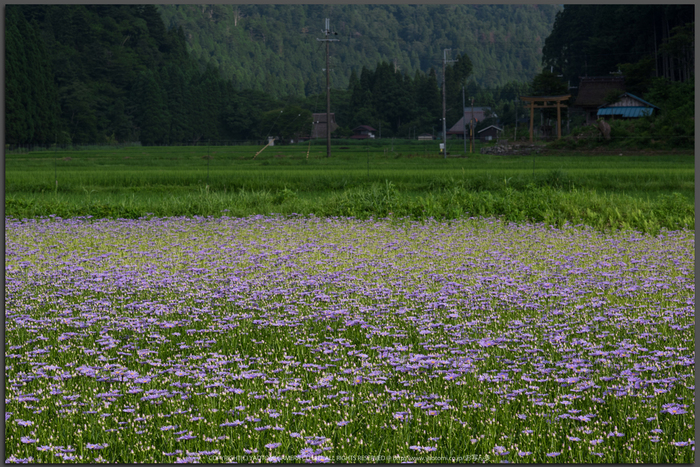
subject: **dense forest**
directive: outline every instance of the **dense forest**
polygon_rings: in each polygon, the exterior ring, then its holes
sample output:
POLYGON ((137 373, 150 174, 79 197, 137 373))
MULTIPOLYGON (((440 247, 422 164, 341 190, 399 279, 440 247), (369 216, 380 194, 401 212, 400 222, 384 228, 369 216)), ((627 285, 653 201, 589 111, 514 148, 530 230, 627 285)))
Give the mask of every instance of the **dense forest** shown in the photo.
POLYGON ((540 71, 542 47, 561 6, 550 5, 264 5, 159 5, 167 27, 182 27, 185 33, 188 49, 201 64, 211 63, 220 68, 224 77, 234 79, 239 89, 258 89, 276 97, 291 95, 308 96, 325 90, 325 52, 315 38, 323 38, 324 18, 330 18, 330 28, 338 34, 331 48, 332 83, 335 88, 347 89, 352 69, 359 73, 362 67, 373 68, 380 62, 386 62, 410 76, 419 71, 427 74, 431 68, 442 69, 443 49, 451 47, 453 55, 468 55, 473 65, 472 79, 483 87, 494 88, 512 81, 527 82, 540 71))
POLYGON ((652 78, 661 77, 673 81, 689 81, 694 68, 694 5, 657 4, 653 5, 567 5, 557 14, 551 34, 545 39, 543 51, 543 64, 562 74, 564 80, 575 84, 581 76, 604 76, 619 70, 624 74, 628 90, 642 94, 647 90, 652 78))
MULTIPOLYGON (((276 31, 281 34, 283 19, 312 28, 308 22, 327 14, 338 22, 339 32, 359 39, 375 26, 360 28, 361 21, 349 11, 343 27, 340 6, 280 6, 203 6, 159 7, 152 5, 7 5, 6 11, 6 142, 10 144, 110 144, 130 142, 145 144, 191 144, 208 140, 260 140, 276 135, 286 138, 311 132, 312 112, 325 112, 324 74, 316 71, 325 66, 323 51, 308 30, 297 39, 283 38, 286 49, 270 49, 276 31), (239 43, 231 39, 227 45, 238 44, 247 56, 227 71, 224 56, 231 60, 238 55, 209 53, 206 59, 192 34, 166 13, 189 10, 201 26, 215 30, 225 22, 215 15, 233 11, 231 34, 239 27, 248 34, 239 43), (298 70, 292 64, 293 41, 313 44, 312 59, 298 70), (267 22, 270 29, 262 29, 260 41, 250 27, 267 22), (290 58, 281 65, 268 56, 272 50, 277 58, 289 52, 290 58), (262 87, 252 84, 263 71, 262 87), (247 60, 264 64, 246 66, 247 60)), ((410 26, 410 7, 385 5, 362 12, 366 17, 393 24, 386 15, 401 19, 399 31, 381 41, 373 40, 378 50, 363 46, 371 61, 356 68, 351 58, 354 48, 330 47, 338 52, 332 65, 332 109, 340 126, 334 136, 347 136, 360 124, 381 128, 383 137, 407 137, 425 132, 438 134, 442 126, 442 47, 453 46, 444 74, 447 92, 447 127, 453 126, 461 116, 462 95, 475 98, 475 106, 490 106, 501 122, 511 123, 526 110, 517 100, 520 95, 575 92, 575 78, 587 74, 604 75, 622 69, 630 90, 662 108, 671 132, 686 132, 694 115, 694 29, 692 5, 670 6, 568 5, 553 16, 554 30, 544 39, 543 63, 530 78, 506 80, 507 74, 492 73, 494 81, 483 80, 485 50, 454 47, 471 36, 466 31, 454 44, 430 35, 438 61, 415 55, 424 26, 410 26), (405 48, 418 58, 402 62, 397 52, 405 48), (412 27, 417 36, 406 35, 412 27)), ((428 20, 434 35, 453 30, 436 21, 444 11, 462 12, 447 4, 413 18, 419 25, 428 20)), ((504 9, 503 28, 509 32, 510 20, 523 22, 529 7, 504 9)), ((494 10, 473 6, 476 18, 483 22, 494 10)), ((514 45, 508 56, 524 52, 514 45)), ((217 36, 202 32, 201 41, 217 36)), ((488 66, 511 66, 495 60, 488 66)))

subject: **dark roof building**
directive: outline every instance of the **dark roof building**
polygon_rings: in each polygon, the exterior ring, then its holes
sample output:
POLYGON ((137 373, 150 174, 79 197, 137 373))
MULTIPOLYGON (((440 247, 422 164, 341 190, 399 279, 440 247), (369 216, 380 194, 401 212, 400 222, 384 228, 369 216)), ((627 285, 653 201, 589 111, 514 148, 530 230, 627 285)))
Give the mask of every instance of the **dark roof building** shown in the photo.
MULTIPOLYGON (((472 107, 464 107, 464 116, 452 127, 447 131, 447 135, 458 135, 463 136, 464 130, 464 123, 466 123, 467 133, 469 132, 469 124, 472 117, 472 107)), ((474 125, 489 117, 497 117, 497 115, 493 113, 491 107, 474 107, 473 109, 474 125)))
POLYGON ((624 92, 625 88, 624 77, 580 77, 579 90, 574 106, 582 108, 586 114, 586 125, 596 121, 599 107, 605 104, 605 97, 612 91, 624 92))
MULTIPOLYGON (((311 137, 312 139, 321 138, 327 138, 327 115, 324 111, 324 113, 313 113, 313 125, 311 137)), ((330 116, 331 120, 331 133, 336 130, 338 126, 335 119, 335 114, 331 112, 330 116)))
POLYGON ((483 143, 497 138, 500 132, 503 132, 503 129, 498 127, 494 125, 489 126, 477 132, 481 142, 483 143))
POLYGON ((654 110, 659 110, 659 108, 648 102, 636 96, 629 93, 622 93, 617 102, 600 106, 597 113, 597 117, 616 119, 622 119, 639 118, 645 116, 651 116, 654 110))
POLYGON ((354 134, 349 139, 366 139, 371 138, 371 139, 375 138, 375 133, 377 130, 367 125, 361 125, 352 130, 354 134))

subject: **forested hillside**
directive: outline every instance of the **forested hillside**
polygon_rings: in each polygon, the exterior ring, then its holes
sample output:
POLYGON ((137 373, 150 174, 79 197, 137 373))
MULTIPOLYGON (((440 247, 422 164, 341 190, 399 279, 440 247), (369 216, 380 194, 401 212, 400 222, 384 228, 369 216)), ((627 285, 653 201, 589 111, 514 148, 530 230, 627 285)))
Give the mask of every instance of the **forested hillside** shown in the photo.
POLYGON ((560 6, 549 5, 160 5, 159 9, 167 27, 183 26, 189 51, 202 63, 211 63, 221 68, 224 77, 234 79, 238 89, 258 89, 277 97, 289 95, 306 96, 325 90, 325 51, 315 38, 322 38, 321 30, 325 25, 324 18, 330 18, 332 28, 340 41, 332 44, 331 51, 332 84, 334 88, 347 89, 352 69, 359 73, 362 67, 373 68, 380 62, 386 62, 412 77, 417 69, 427 74, 431 67, 441 71, 444 48, 452 48, 452 59, 458 54, 467 54, 473 65, 473 77, 482 87, 493 88, 512 81, 529 82, 541 69, 541 51, 560 6))
POLYGON ((445 69, 448 129, 461 117, 463 86, 467 104, 473 95, 477 106, 490 106, 505 125, 514 122, 518 95, 566 93, 568 80, 586 73, 604 75, 623 70, 627 89, 661 108, 654 132, 691 141, 694 111, 694 29, 692 5, 659 6, 571 5, 558 13, 551 35, 543 34, 545 71, 525 38, 538 23, 533 18, 549 18, 555 7, 438 5, 399 6, 229 5, 207 6, 101 5, 7 5, 6 10, 6 143, 11 144, 106 144, 130 142, 145 144, 191 144, 208 140, 260 140, 274 134, 286 138, 311 132, 311 113, 325 111, 325 54, 313 31, 320 32, 325 14, 330 17, 341 41, 333 43, 331 110, 340 126, 334 136, 349 136, 356 125, 370 125, 381 130, 382 137, 406 137, 426 132, 438 134, 442 126, 442 47, 452 47, 451 60, 445 69), (454 28, 453 18, 461 18, 469 27, 454 28), (490 17, 499 28, 480 29, 490 17), (210 47, 216 53, 205 52, 199 41, 210 47), (302 27, 295 33, 285 21, 302 27), (193 31, 188 21, 197 23, 200 32, 193 31), (228 40, 214 40, 228 30, 228 40), (497 57, 520 57, 512 62, 497 57))

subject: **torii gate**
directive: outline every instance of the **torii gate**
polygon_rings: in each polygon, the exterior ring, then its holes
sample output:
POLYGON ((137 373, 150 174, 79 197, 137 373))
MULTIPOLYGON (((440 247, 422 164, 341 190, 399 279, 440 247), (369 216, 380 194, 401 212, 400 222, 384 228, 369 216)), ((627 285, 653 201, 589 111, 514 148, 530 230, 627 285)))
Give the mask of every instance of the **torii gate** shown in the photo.
POLYGON ((560 103, 568 99, 572 96, 570 95, 546 96, 521 96, 520 99, 530 103, 530 142, 533 142, 534 109, 535 108, 550 108, 557 107, 557 135, 559 140, 561 137, 561 107, 567 108, 567 105, 560 103), (536 102, 542 102, 542 104, 536 104, 536 102), (555 104, 549 104, 549 102, 555 102, 555 104))

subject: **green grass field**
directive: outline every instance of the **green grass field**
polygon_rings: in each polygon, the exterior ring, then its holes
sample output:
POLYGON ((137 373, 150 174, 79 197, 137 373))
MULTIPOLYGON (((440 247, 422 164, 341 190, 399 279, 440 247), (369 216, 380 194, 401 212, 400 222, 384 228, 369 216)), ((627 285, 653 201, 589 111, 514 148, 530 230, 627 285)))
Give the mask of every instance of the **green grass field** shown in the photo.
POLYGON ((301 144, 269 147, 256 156, 261 146, 136 147, 66 151, 42 151, 6 154, 6 216, 20 218, 52 215, 137 218, 147 215, 162 216, 284 214, 367 217, 456 218, 467 216, 501 216, 510 221, 530 221, 556 224, 581 223, 604 229, 630 228, 652 233, 661 229, 694 228, 694 157, 692 151, 644 153, 610 153, 549 151, 527 156, 481 155, 479 143, 471 154, 464 154, 462 141, 448 141, 449 158, 438 155, 438 142, 394 142, 390 140, 365 142, 335 141, 331 158, 327 158, 325 144, 301 144))

